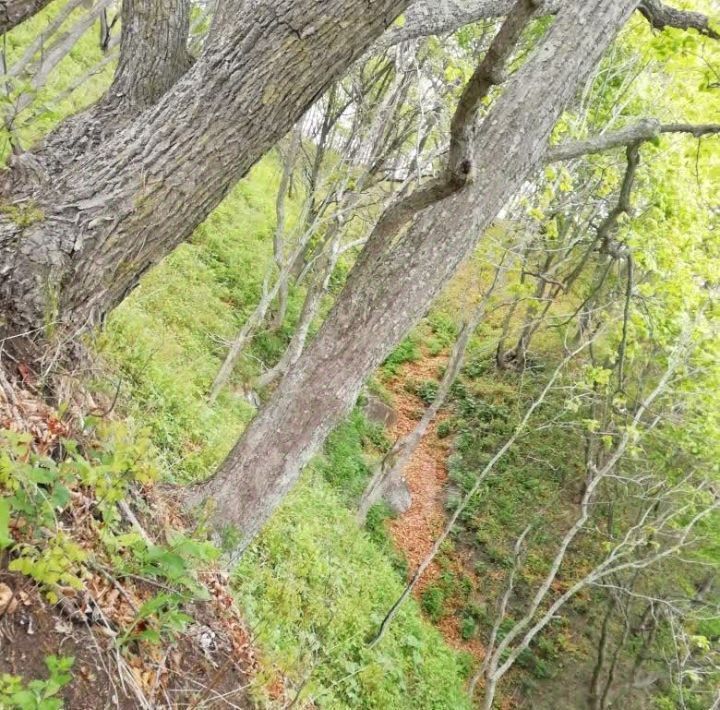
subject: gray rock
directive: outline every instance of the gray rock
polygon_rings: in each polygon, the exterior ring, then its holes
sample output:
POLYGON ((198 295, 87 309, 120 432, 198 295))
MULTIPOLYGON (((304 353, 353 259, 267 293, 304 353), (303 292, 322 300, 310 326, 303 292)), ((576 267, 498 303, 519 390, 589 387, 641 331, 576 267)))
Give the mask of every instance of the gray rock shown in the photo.
POLYGON ((368 393, 366 401, 362 408, 363 413, 368 420, 375 423, 380 424, 388 428, 393 427, 397 422, 397 414, 393 408, 374 395, 368 393))
POLYGON ((389 482, 388 487, 383 496, 385 500, 395 514, 403 514, 408 511, 412 503, 412 497, 405 478, 400 478, 389 482))

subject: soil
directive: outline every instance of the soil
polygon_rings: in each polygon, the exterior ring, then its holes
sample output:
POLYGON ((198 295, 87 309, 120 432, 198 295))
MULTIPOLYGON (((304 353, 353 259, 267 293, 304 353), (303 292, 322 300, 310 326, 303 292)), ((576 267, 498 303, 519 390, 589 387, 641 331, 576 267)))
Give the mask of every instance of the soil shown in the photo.
POLYGON ((237 648, 236 635, 226 619, 219 618, 212 604, 197 605, 192 609, 193 623, 182 637, 149 653, 134 649, 118 652, 112 622, 106 625, 100 617, 75 615, 68 606, 51 605, 27 577, 5 571, 0 573, 0 582, 13 590, 13 600, 0 618, 0 672, 20 676, 25 681, 48 678, 45 658, 50 655, 73 657, 72 680, 58 695, 67 710, 155 708, 253 708, 246 689, 250 679, 247 652, 237 648))
MULTIPOLYGON (((67 710, 85 710, 147 708, 254 708, 248 688, 260 665, 249 634, 233 603, 228 577, 218 568, 209 566, 199 574, 199 582, 209 591, 209 601, 186 604, 182 611, 191 618, 186 628, 171 638, 165 636, 161 643, 131 641, 120 645, 118 640, 126 629, 142 630, 143 621, 136 621, 139 607, 158 592, 152 581, 133 577, 117 578, 104 560, 90 512, 93 504, 88 491, 72 489, 72 503, 63 513, 61 523, 67 534, 90 554, 91 563, 81 589, 59 588, 60 603, 52 604, 31 578, 8 570, 8 554, 0 552, 0 672, 22 677, 23 683, 49 678, 45 660, 50 655, 73 657, 72 680, 58 695, 67 710)), ((35 393, 1 379, 0 384, 0 426, 31 435, 35 452, 51 456, 59 449, 60 437, 76 434, 72 422, 64 420, 35 393)), ((161 540, 165 529, 183 530, 187 525, 170 493, 158 487, 134 491, 135 499, 125 501, 146 511, 136 513, 146 537, 161 540)), ((275 678, 281 696, 284 692, 283 678, 275 678)))
MULTIPOLYGON (((441 411, 422 439, 404 473, 412 498, 412 503, 408 512, 389 521, 389 530, 395 544, 406 556, 411 574, 430 551, 435 541, 442 531, 447 519, 445 503, 449 480, 447 462, 451 452, 452 438, 438 438, 437 427, 448 415, 441 411)), ((389 432, 393 441, 413 430, 426 407, 419 398, 406 390, 406 383, 415 381, 439 380, 442 368, 447 362, 446 355, 432 356, 425 354, 417 361, 404 364, 398 374, 385 384, 392 395, 398 420, 389 432)), ((436 625, 448 643, 456 649, 468 652, 478 661, 484 657, 484 649, 478 639, 463 640, 460 630, 460 618, 455 604, 450 600, 446 613, 436 625)), ((414 589, 415 598, 420 599, 425 589, 440 577, 441 570, 436 560, 428 568, 414 589)), ((470 562, 464 563, 462 556, 451 561, 452 571, 467 576, 477 585, 476 576, 470 562)))

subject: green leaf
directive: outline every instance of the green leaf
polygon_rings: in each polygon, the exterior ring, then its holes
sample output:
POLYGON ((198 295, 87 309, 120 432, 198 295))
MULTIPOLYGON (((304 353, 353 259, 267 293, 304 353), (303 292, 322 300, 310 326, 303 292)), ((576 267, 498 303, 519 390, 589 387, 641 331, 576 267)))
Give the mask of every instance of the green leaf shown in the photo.
POLYGON ((11 508, 10 507, 10 501, 7 497, 0 499, 0 549, 4 549, 13 545, 14 541, 10 534, 9 528, 11 508))

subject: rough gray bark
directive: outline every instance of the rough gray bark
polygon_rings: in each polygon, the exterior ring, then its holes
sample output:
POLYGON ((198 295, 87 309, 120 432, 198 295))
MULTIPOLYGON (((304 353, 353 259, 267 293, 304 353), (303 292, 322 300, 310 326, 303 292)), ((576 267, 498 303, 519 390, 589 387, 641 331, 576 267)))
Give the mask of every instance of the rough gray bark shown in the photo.
POLYGON ((152 107, 33 195, 5 195, 6 211, 0 223, 0 333, 22 358, 37 356, 34 339, 46 340, 53 330, 69 334, 91 328, 134 287, 142 274, 186 238, 249 169, 280 138, 330 84, 371 44, 407 5, 409 0, 304 0, 284 0, 274 3, 227 0, 219 5, 210 38, 199 61, 152 107))
POLYGON ((404 24, 385 34, 377 45, 382 48, 388 48, 399 43, 433 35, 449 34, 466 25, 484 20, 498 19, 507 15, 513 4, 513 0, 423 0, 414 3, 404 16, 404 24))
POLYGON ((641 0, 639 10, 655 29, 661 30, 667 27, 672 27, 682 29, 693 29, 713 39, 720 39, 720 35, 711 26, 708 17, 698 12, 682 10, 671 7, 657 0, 641 0))
MULTIPOLYGON (((431 35, 449 34, 466 25, 485 20, 490 20, 506 16, 513 4, 513 0, 419 0, 406 12, 404 24, 383 36, 378 44, 379 48, 387 48, 403 42, 431 35)), ((657 0, 638 0, 638 9, 653 27, 660 30, 670 27, 686 30, 693 29, 713 39, 720 39, 720 35, 711 28, 709 18, 701 13, 673 8, 657 0)), ((548 13, 555 13, 561 5, 561 0, 545 0, 543 10, 548 13)))
POLYGON ((187 49, 189 26, 190 4, 188 0, 123 0, 120 60, 106 100, 129 104, 137 113, 152 106, 175 84, 177 80, 191 65, 191 58, 187 49))
POLYGON ((38 13, 52 1, 50 0, 2 0, 0 3, 0 33, 4 33, 38 13))
POLYGON ((316 338, 242 437, 214 477, 199 489, 194 498, 212 498, 215 524, 237 528, 247 543, 259 530, 296 481, 303 466, 353 404, 366 377, 378 366, 400 339, 423 314, 508 199, 540 163, 555 122, 635 8, 635 0, 589 0, 583 4, 567 3, 537 50, 515 76, 478 131, 473 146, 475 168, 474 181, 444 201, 421 213, 408 230, 388 244, 371 237, 345 288, 316 338))
POLYGON ((571 141, 554 146, 549 150, 545 159, 547 163, 566 161, 587 155, 607 151, 611 149, 654 140, 665 134, 687 134, 697 138, 720 133, 720 124, 662 124, 657 119, 647 118, 614 132, 595 136, 583 141, 571 141))
MULTIPOLYGON (((122 0, 122 28, 119 59, 112 83, 105 95, 93 106, 68 119, 47 137, 39 149, 15 160, 16 168, 31 164, 41 183, 66 171, 75 163, 84 160, 89 153, 98 148, 145 110, 156 104, 161 98, 191 66, 192 60, 187 50, 190 0, 122 0)), ((91 21, 110 3, 102 0, 94 10, 91 21)), ((39 189, 36 184, 17 189, 33 191, 39 189)))

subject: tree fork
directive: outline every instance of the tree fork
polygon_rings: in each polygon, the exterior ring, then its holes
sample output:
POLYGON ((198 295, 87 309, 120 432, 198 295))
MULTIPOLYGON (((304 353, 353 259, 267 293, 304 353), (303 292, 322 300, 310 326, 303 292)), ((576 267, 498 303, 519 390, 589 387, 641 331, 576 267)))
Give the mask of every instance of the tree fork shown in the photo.
POLYGON ((349 277, 346 286, 318 335, 228 456, 216 475, 191 495, 194 500, 212 499, 213 521, 219 529, 230 528, 241 534, 240 549, 251 540, 296 482, 303 467, 355 401, 363 382, 426 310, 508 199, 541 163, 551 132, 560 114, 593 69, 612 40, 635 9, 635 0, 591 0, 582 4, 568 3, 530 58, 514 76, 477 133, 473 147, 477 167, 474 180, 447 199, 422 212, 406 232, 381 249, 374 234, 349 277))

